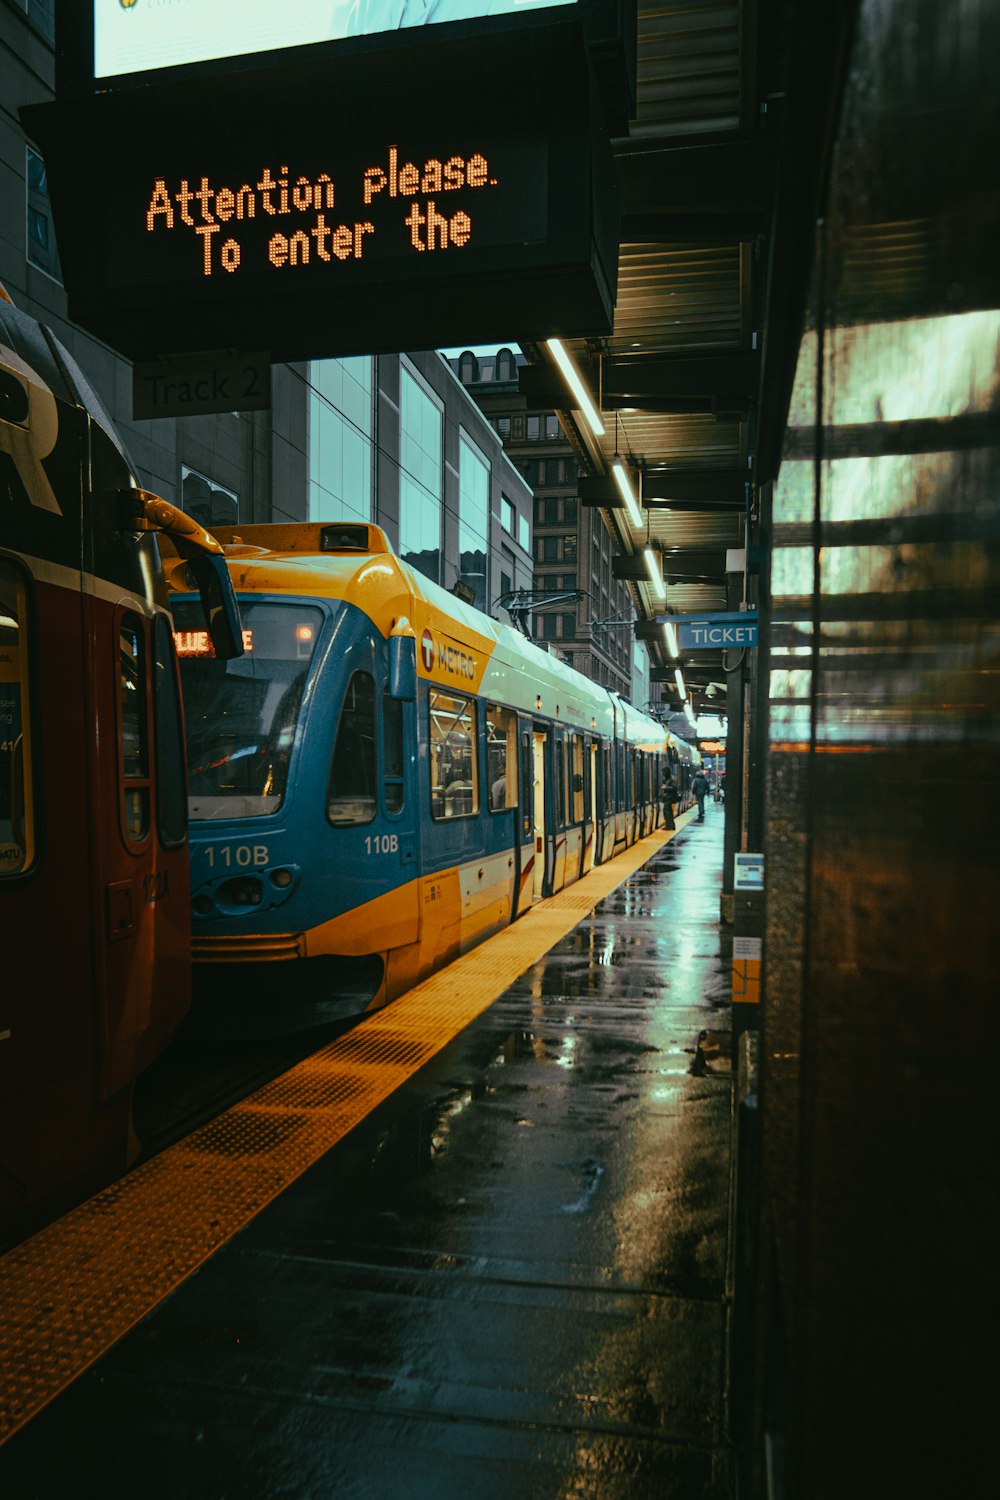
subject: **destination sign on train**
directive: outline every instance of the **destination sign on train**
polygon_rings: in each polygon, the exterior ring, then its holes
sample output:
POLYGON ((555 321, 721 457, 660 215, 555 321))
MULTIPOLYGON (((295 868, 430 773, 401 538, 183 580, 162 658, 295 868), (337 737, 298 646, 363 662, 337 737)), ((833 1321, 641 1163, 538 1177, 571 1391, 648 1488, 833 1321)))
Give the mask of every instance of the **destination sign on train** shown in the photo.
POLYGON ((569 5, 524 19, 527 30, 458 37, 439 27, 417 27, 384 49, 305 60, 292 64, 263 60, 223 75, 121 89, 25 108, 22 116, 45 161, 71 318, 134 360, 265 350, 277 361, 508 339, 519 326, 571 335, 609 333, 617 271, 619 216, 614 164, 590 77, 581 24, 569 5), (509 107, 511 77, 530 74, 539 82, 509 107))

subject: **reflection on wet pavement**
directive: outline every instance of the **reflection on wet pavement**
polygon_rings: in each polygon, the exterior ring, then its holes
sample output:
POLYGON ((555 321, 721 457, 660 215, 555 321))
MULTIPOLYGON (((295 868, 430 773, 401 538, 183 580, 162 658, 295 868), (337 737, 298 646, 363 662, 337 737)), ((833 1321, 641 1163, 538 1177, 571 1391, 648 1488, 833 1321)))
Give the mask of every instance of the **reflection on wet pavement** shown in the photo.
MULTIPOLYGON (((700 1035, 728 1026, 728 953, 718 925, 723 816, 718 809, 705 825, 691 826, 616 892, 173 1297, 171 1301, 56 1403, 63 1423, 93 1433, 96 1408, 116 1411, 116 1428, 135 1432, 119 1454, 150 1495, 446 1497, 663 1497, 718 1500, 731 1494, 723 1406, 731 1083, 726 1073, 695 1068, 700 1035)), ((46 1413, 7 1449, 28 1466, 46 1452, 46 1413)))

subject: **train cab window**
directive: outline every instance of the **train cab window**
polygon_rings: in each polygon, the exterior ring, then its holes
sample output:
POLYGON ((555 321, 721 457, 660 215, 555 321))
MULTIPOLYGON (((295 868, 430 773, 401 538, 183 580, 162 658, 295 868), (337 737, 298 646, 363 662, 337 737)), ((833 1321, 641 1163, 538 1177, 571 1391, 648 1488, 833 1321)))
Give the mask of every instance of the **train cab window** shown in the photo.
POLYGON ((187 799, 185 769, 185 750, 176 663, 170 624, 164 615, 156 615, 152 631, 154 743, 156 777, 157 828, 163 847, 175 847, 183 843, 187 832, 187 799))
POLYGON ((517 751, 517 720, 515 711, 490 703, 487 707, 487 782, 490 789, 490 809, 495 812, 517 807, 518 798, 517 751))
POLYGON ((173 604, 175 642, 180 663, 187 737, 189 812, 192 821, 270 816, 280 810, 285 796, 307 679, 324 620, 320 608, 291 601, 240 601, 245 651, 241 658, 217 660, 206 632, 199 602, 177 599, 173 604))
POLYGON ((375 816, 377 803, 376 700, 374 679, 367 671, 355 671, 349 681, 337 731, 327 799, 327 817, 336 826, 363 824, 371 821, 375 816))
POLYGON ((120 751, 123 792, 123 824, 127 838, 135 844, 144 841, 149 832, 150 790, 148 736, 148 679, 146 641, 143 621, 136 614, 127 611, 122 613, 119 624, 119 709, 120 751))
POLYGON ((0 877, 18 875, 29 868, 34 859, 34 812, 32 787, 31 716, 28 665, 28 601, 26 584, 19 570, 0 559, 0 877))
POLYGON ((404 799, 403 705, 401 700, 390 697, 387 691, 383 696, 383 793, 385 810, 389 813, 398 813, 403 809, 404 799))
POLYGON ((468 699, 431 689, 429 693, 431 810, 433 819, 444 819, 475 814, 479 808, 476 718, 476 705, 468 699))
POLYGON ((572 777, 571 781, 572 795, 572 821, 576 824, 582 823, 584 819, 584 754, 583 739, 581 735, 575 733, 572 737, 572 777))

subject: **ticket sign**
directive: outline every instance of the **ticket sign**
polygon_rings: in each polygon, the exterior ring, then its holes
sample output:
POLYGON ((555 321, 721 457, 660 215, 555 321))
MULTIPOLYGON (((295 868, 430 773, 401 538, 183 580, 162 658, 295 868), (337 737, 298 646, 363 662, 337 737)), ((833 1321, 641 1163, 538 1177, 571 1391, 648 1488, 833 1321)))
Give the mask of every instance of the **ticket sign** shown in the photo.
POLYGON ((583 334, 610 331, 617 260, 617 201, 610 145, 598 126, 581 26, 571 18, 487 36, 452 37, 430 46, 421 27, 412 46, 283 64, 258 64, 244 71, 30 107, 23 118, 45 157, 71 318, 135 360, 208 350, 267 349, 273 359, 299 359, 509 338, 512 329, 583 334), (499 107, 518 77, 518 109, 499 107))
POLYGON ((682 650, 703 649, 734 649, 757 646, 757 614, 753 612, 727 612, 688 618, 670 617, 677 628, 679 645, 682 650))

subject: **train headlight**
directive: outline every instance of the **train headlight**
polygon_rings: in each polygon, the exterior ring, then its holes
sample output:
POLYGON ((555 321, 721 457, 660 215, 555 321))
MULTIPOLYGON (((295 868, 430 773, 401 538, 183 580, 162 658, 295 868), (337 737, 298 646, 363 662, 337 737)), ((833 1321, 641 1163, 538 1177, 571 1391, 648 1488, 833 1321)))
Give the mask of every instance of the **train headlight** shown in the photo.
POLYGON ((203 916, 208 915, 212 912, 214 903, 208 895, 202 894, 194 897, 192 904, 195 913, 203 916))
POLYGON ((273 885, 281 889, 285 889, 291 885, 294 877, 292 871, 288 869, 277 869, 270 873, 270 879, 273 885))
POLYGON ((219 895, 226 904, 238 906, 255 906, 261 904, 263 897, 263 886, 258 878, 249 876, 228 881, 220 888, 219 895))

